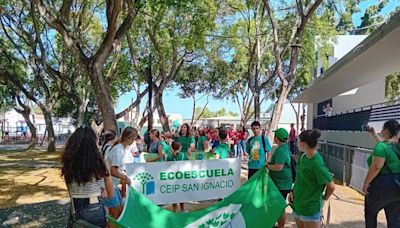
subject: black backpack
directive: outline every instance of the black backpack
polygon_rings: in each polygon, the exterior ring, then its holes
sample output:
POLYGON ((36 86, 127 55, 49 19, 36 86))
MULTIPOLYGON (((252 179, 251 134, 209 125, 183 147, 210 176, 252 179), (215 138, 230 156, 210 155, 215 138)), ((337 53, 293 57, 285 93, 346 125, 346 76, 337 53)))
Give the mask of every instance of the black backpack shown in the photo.
POLYGON ((291 167, 291 171, 292 175, 293 183, 295 182, 297 172, 296 171, 297 167, 297 163, 295 157, 295 155, 290 155, 291 159, 291 164, 290 162, 291 167))

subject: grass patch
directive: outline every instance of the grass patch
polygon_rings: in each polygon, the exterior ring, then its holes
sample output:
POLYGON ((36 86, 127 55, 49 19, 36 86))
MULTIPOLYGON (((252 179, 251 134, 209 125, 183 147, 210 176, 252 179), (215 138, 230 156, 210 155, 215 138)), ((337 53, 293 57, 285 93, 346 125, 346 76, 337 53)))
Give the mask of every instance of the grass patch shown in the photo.
POLYGON ((43 168, 39 169, 31 168, 5 168, 0 167, 0 181, 1 185, 0 192, 0 208, 4 208, 17 206, 27 204, 42 202, 51 200, 55 200, 68 197, 68 193, 64 181, 60 175, 60 169, 56 168, 43 168))
POLYGON ((34 149, 36 150, 24 150, 18 149, 20 150, 0 150, 0 161, 24 161, 28 160, 41 161, 59 161, 60 159, 61 154, 61 150, 58 150, 54 152, 48 152, 44 150, 34 149))

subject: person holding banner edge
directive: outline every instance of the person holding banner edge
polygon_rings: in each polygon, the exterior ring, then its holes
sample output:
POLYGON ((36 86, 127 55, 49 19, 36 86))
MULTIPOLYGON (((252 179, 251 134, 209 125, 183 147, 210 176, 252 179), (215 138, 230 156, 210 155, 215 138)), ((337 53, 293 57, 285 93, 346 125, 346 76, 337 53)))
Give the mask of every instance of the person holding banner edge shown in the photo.
MULTIPOLYGON (((290 192, 292 188, 293 180, 292 176, 290 150, 287 141, 289 134, 284 128, 280 128, 275 131, 274 142, 278 146, 272 154, 270 162, 265 166, 269 169, 269 174, 271 178, 277 187, 286 201, 287 196, 290 192)), ((284 228, 286 220, 286 214, 284 211, 278 222, 278 228, 284 228)))
POLYGON ((251 125, 251 129, 252 129, 254 136, 249 139, 246 144, 246 152, 248 155, 249 160, 248 163, 248 179, 250 179, 252 175, 254 175, 259 169, 264 168, 266 161, 269 161, 271 156, 271 146, 269 142, 268 138, 261 134, 261 126, 258 121, 254 121, 251 125))
MULTIPOLYGON (((131 181, 126 174, 125 169, 125 153, 127 153, 127 148, 136 140, 138 133, 136 129, 132 127, 126 127, 123 131, 121 137, 114 145, 110 152, 108 159, 111 166, 110 172, 111 170, 112 181, 114 188, 118 188, 120 181, 124 185, 126 184, 131 185, 131 181)), ((122 207, 116 207, 115 216, 118 218, 122 211, 122 207)), ((122 205, 122 199, 121 195, 125 194, 124 192, 120 195, 118 195, 118 199, 116 204, 122 205)))

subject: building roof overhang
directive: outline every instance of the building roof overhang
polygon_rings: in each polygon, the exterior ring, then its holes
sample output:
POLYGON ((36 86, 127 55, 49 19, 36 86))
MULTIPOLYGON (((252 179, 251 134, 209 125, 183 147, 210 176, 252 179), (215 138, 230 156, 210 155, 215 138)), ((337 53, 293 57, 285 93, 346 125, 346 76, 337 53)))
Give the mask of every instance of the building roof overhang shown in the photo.
POLYGON ((333 65, 322 75, 313 81, 311 85, 300 94, 293 102, 308 103, 317 103, 334 97, 351 90, 383 78, 393 73, 400 71, 400 12, 391 18, 390 20, 380 27, 365 39, 342 58, 333 65))

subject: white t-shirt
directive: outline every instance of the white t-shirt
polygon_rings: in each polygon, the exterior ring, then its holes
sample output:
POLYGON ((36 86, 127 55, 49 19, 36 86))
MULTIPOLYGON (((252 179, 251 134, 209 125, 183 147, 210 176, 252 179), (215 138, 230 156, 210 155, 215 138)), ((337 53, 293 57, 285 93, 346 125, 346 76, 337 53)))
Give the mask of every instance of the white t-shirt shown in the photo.
MULTIPOLYGON (((108 161, 111 166, 117 166, 118 168, 118 172, 124 174, 125 174, 126 154, 126 149, 122 144, 118 144, 114 146, 109 153, 108 160, 108 161)), ((118 187, 118 186, 120 179, 115 177, 112 177, 112 180, 114 187, 118 187)))
POLYGON ((125 151, 124 163, 126 164, 130 163, 134 163, 134 158, 130 149, 128 147, 125 151))

